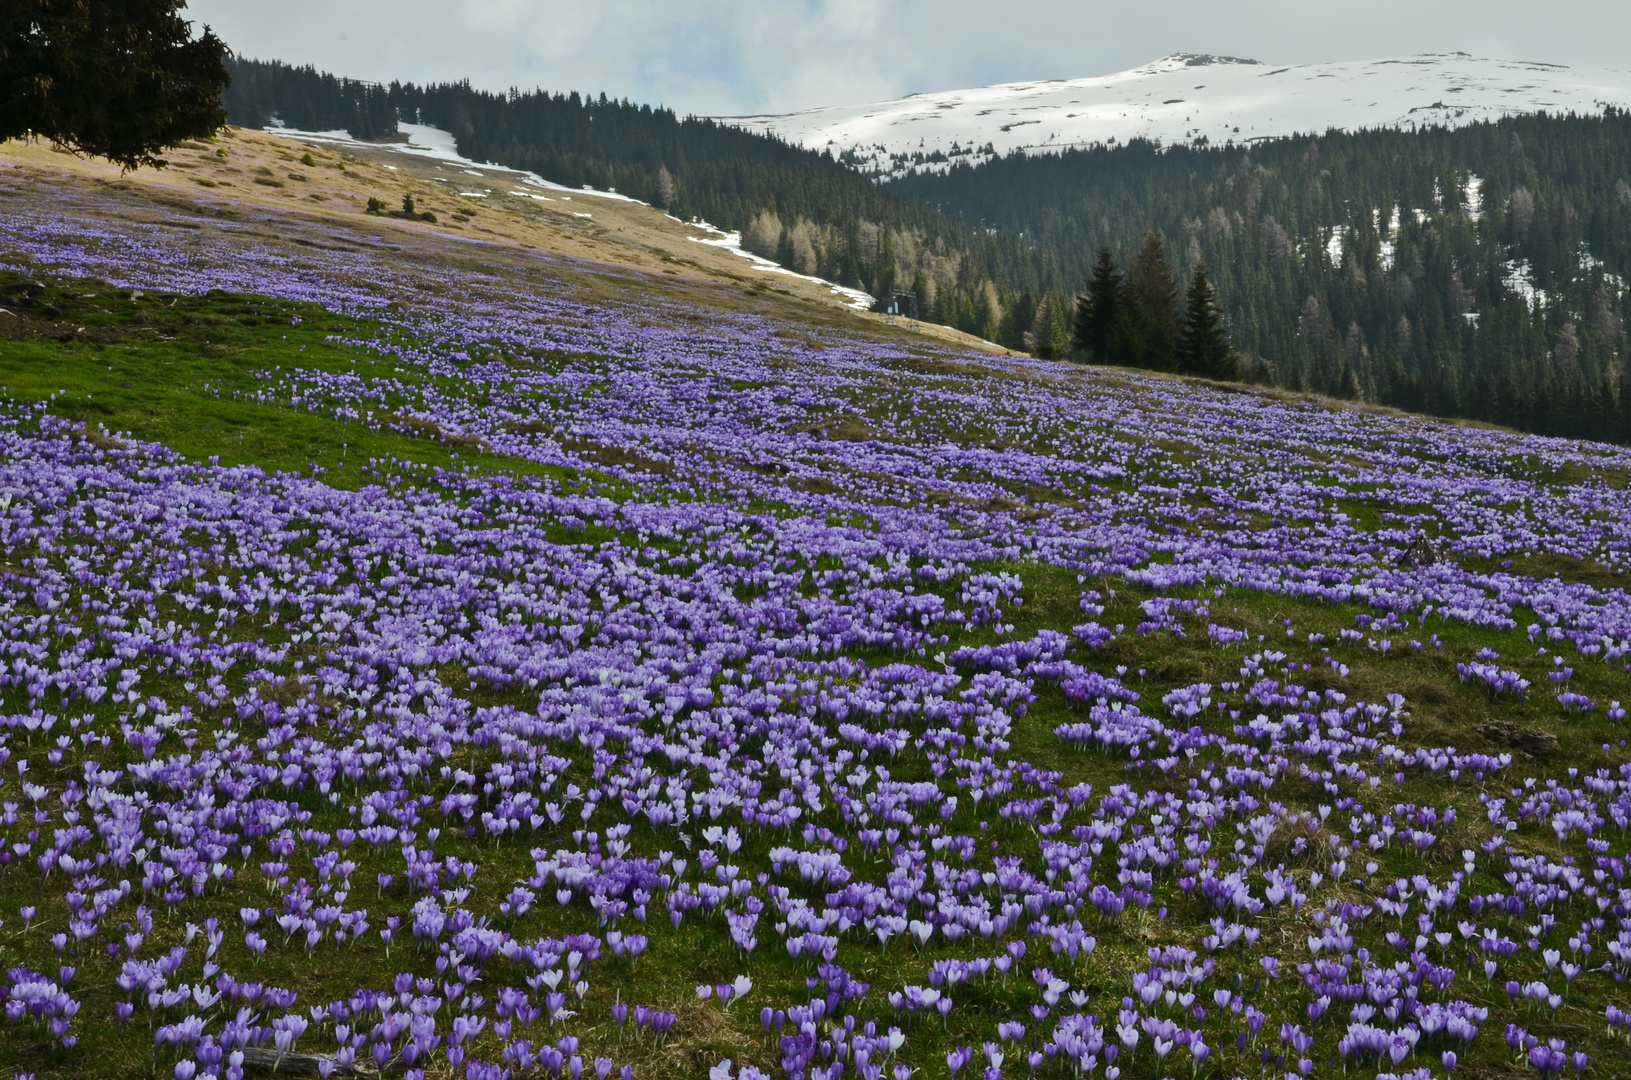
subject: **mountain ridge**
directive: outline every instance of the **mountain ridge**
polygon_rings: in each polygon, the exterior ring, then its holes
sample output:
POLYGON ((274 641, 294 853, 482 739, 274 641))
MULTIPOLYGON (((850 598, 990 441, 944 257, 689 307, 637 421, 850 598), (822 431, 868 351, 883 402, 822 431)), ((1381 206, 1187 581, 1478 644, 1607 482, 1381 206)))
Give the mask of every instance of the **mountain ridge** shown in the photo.
POLYGON ((946 171, 958 164, 975 165, 1016 152, 1030 155, 1145 140, 1165 145, 1224 145, 1336 130, 1452 128, 1527 113, 1600 113, 1610 106, 1631 107, 1631 72, 1474 57, 1463 52, 1274 67, 1261 61, 1199 53, 1175 53, 1127 71, 1078 79, 1029 80, 968 89, 919 93, 897 99, 850 106, 827 106, 784 114, 715 118, 813 149, 826 149, 853 168, 880 179, 946 171))

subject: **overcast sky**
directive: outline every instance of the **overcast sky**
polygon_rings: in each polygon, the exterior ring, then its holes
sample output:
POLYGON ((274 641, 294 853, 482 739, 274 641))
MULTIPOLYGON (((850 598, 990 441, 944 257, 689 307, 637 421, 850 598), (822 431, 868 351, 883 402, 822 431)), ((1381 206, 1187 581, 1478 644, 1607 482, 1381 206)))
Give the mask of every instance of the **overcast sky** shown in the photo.
POLYGON ((1079 77, 1116 72, 1177 51, 1217 53, 1289 64, 1460 50, 1483 56, 1631 70, 1631 1, 1478 0, 1221 0, 722 0, 218 0, 191 0, 189 10, 243 56, 312 64, 336 74, 381 81, 470 80, 476 87, 598 91, 700 114, 780 112, 1027 79, 1079 77))

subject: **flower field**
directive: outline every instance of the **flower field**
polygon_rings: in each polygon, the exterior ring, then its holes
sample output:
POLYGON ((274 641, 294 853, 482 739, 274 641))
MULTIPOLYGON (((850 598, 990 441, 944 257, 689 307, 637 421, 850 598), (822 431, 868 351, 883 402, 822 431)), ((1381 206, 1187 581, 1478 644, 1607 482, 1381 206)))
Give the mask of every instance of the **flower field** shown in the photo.
POLYGON ((139 225, 107 212, 119 193, 58 188, 0 202, 0 305, 22 313, 0 342, 0 566, 0 1063, 37 1077, 238 1077, 268 1070, 442 1078, 913 1077, 1621 1076, 1631 1024, 1631 888, 1625 881, 1631 781, 1622 701, 1631 701, 1631 453, 1102 370, 972 353, 832 321, 803 323, 728 295, 464 240, 402 240, 301 217, 224 221, 156 204, 139 225))

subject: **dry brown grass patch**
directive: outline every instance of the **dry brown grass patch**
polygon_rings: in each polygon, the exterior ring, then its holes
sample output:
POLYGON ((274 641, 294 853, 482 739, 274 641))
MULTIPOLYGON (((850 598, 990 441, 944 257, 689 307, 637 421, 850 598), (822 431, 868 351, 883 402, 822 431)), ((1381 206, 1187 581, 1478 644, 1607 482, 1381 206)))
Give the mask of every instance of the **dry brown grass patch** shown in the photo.
POLYGON ((436 441, 452 447, 456 447, 477 452, 487 452, 491 449, 488 443, 477 436, 466 434, 450 433, 433 422, 414 417, 395 415, 386 419, 407 434, 436 441))
POLYGON ((562 448, 568 451, 607 467, 633 467, 665 476, 673 474, 673 467, 666 462, 651 458, 631 449, 568 437, 561 441, 562 448))

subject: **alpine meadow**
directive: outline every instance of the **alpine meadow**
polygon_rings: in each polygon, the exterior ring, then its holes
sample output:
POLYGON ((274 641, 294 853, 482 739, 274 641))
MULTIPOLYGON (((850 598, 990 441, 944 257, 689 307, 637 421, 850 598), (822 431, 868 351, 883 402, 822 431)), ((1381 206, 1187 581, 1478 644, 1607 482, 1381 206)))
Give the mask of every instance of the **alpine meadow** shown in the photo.
POLYGON ((1631 248, 1631 116, 1600 75, 1441 56, 1390 84, 1392 66, 1306 71, 1188 53, 1112 77, 995 87, 769 117, 703 117, 571 90, 491 92, 468 83, 372 83, 235 55, 173 0, 110 4, 26 0, 0 27, 0 173, 0 1080, 394 1076, 412 1080, 1165 1080, 1170 1077, 1615 1080, 1630 1040, 1631 379, 1623 314, 1631 248), (1334 113, 1328 130, 1255 130, 1259 97, 1165 98, 1167 81, 1252 89, 1288 73, 1301 103, 1351 77, 1416 125, 1334 113), (1140 128, 1064 126, 1092 106, 1140 128), (1044 93, 1061 115, 1012 133, 1044 93))

